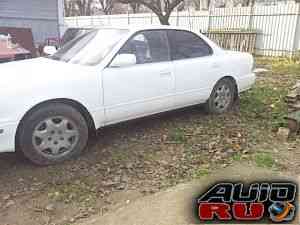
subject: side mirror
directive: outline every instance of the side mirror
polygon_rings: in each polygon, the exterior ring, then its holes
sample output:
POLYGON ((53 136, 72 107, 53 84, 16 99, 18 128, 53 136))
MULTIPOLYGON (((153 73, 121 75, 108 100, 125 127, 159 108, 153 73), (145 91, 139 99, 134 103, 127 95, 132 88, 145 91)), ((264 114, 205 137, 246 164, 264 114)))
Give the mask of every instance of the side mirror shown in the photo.
POLYGON ((43 48, 43 52, 47 55, 52 55, 56 53, 57 51, 56 47, 54 46, 46 46, 43 48))
POLYGON ((110 67, 122 67, 135 65, 137 63, 136 56, 133 54, 118 54, 114 59, 111 64, 110 67))

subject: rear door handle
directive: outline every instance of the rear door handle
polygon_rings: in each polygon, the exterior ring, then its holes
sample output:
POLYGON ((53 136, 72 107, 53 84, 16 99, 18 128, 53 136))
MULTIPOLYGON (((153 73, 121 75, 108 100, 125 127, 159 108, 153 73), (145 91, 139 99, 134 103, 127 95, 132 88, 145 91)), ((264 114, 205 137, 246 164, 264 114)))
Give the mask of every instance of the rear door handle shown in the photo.
POLYGON ((220 67, 219 63, 213 63, 212 66, 214 68, 220 68, 220 67))

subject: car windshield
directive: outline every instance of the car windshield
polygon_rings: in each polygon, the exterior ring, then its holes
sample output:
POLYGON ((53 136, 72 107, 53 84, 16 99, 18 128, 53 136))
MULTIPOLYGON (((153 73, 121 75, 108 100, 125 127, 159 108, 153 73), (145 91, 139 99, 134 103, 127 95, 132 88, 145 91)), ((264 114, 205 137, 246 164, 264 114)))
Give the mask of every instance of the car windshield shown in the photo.
POLYGON ((49 57, 50 59, 67 62, 75 64, 86 65, 92 66, 100 63, 104 58, 112 49, 121 38, 129 32, 128 30, 124 29, 98 29, 100 30, 95 30, 87 33, 76 38, 72 40, 65 45, 53 55, 49 57))
POLYGON ((90 28, 70 28, 66 30, 62 38, 61 43, 60 45, 63 46, 69 42, 70 41, 82 35, 92 31, 94 29, 90 28))

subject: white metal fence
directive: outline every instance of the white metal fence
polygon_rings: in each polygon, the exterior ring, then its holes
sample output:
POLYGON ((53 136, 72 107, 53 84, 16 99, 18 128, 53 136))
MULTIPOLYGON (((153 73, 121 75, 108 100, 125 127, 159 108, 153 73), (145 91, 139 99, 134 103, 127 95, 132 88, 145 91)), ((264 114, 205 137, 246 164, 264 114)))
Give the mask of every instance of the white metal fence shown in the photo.
MULTIPOLYGON (((256 55, 277 56, 282 56, 295 54, 300 48, 300 3, 288 3, 275 6, 260 6, 258 5, 251 7, 218 8, 207 11, 193 11, 175 12, 171 15, 170 22, 173 25, 184 27, 194 31, 227 30, 254 30, 258 33, 255 51, 256 55)), ((154 14, 149 13, 145 14, 125 14, 104 16, 76 17, 69 17, 65 18, 65 24, 69 27, 95 27, 111 25, 115 25, 119 26, 131 24, 137 25, 154 24, 160 24, 158 19, 154 14)))

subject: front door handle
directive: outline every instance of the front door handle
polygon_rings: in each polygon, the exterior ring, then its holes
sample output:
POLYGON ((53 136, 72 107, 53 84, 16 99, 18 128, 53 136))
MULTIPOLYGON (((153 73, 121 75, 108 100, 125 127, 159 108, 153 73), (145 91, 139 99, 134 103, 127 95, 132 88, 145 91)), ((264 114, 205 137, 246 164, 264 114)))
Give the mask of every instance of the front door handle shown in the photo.
POLYGON ((169 71, 162 71, 161 73, 160 71, 160 76, 163 77, 167 77, 172 75, 173 74, 169 71))

